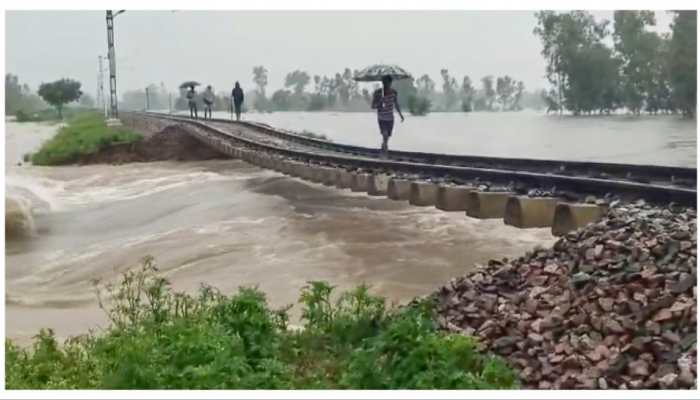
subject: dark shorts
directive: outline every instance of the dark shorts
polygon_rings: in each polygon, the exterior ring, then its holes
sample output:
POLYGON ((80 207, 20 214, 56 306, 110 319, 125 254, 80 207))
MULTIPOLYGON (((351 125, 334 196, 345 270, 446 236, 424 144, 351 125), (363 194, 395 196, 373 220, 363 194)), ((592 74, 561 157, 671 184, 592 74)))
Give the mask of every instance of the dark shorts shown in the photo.
POLYGON ((391 136, 394 124, 394 120, 393 119, 391 120, 378 120, 380 132, 383 135, 391 136))

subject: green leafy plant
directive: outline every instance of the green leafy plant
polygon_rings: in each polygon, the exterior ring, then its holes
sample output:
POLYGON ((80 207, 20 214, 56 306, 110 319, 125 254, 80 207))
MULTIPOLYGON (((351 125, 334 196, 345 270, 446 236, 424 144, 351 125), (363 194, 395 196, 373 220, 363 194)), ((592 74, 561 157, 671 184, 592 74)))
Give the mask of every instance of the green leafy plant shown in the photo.
POLYGON ((64 78, 50 83, 42 83, 39 88, 38 95, 49 104, 55 107, 59 115, 60 120, 62 117, 62 110, 64 105, 78 100, 82 95, 80 82, 73 80, 64 78))
POLYGON ((361 286, 335 296, 335 288, 324 282, 310 282, 302 289, 300 297, 302 329, 288 329, 288 307, 277 310, 269 309, 264 294, 255 288, 240 288, 237 293, 229 296, 205 285, 195 294, 174 292, 165 278, 160 275, 153 259, 147 257, 138 268, 124 272, 117 285, 95 283, 100 306, 106 311, 111 324, 103 331, 69 339, 60 346, 51 330, 40 331, 30 348, 23 348, 6 339, 6 388, 11 389, 254 389, 366 388, 379 389, 410 388, 511 388, 517 386, 515 375, 501 360, 478 353, 474 339, 438 331, 433 321, 433 305, 430 299, 399 308, 386 308, 384 299, 370 294, 368 286, 361 286))
POLYGON ((113 128, 107 126, 102 115, 95 112, 83 112, 69 119, 67 126, 61 128, 57 134, 50 140, 43 144, 40 150, 32 155, 32 163, 36 165, 62 165, 76 162, 83 156, 94 153, 111 145, 121 143, 130 143, 142 140, 142 136, 123 127, 113 128))

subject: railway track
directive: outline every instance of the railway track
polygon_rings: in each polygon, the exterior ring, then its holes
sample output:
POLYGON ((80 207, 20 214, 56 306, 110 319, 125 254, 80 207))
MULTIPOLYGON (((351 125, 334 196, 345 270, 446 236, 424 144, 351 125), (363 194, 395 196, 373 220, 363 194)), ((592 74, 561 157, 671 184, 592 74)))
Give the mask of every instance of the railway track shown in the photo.
MULTIPOLYGON (((452 166, 467 166, 481 168, 494 168, 507 170, 552 173, 556 173, 560 175, 581 176, 596 178, 625 180, 634 182, 658 184, 671 183, 676 186, 696 188, 696 169, 679 167, 647 165, 590 162, 492 157, 442 154, 418 152, 396 151, 389 151, 388 159, 392 160, 452 166)), ((266 124, 246 121, 236 122, 224 119, 214 119, 210 122, 232 126, 239 125, 249 127, 285 141, 352 155, 379 158, 380 154, 379 149, 335 143, 307 137, 291 131, 272 127, 266 124)))
POLYGON ((390 151, 387 159, 379 157, 378 149, 338 144, 310 138, 291 132, 252 122, 235 122, 218 119, 204 121, 162 114, 140 113, 146 117, 163 119, 186 125, 194 129, 196 135, 225 152, 228 146, 240 146, 277 154, 308 163, 408 176, 418 179, 426 179, 476 185, 492 191, 511 191, 522 194, 532 190, 554 197, 562 197, 573 201, 582 200, 589 195, 600 197, 613 197, 628 201, 640 199, 659 204, 675 203, 686 206, 696 207, 696 169, 690 168, 605 163, 464 156, 398 151, 390 151))

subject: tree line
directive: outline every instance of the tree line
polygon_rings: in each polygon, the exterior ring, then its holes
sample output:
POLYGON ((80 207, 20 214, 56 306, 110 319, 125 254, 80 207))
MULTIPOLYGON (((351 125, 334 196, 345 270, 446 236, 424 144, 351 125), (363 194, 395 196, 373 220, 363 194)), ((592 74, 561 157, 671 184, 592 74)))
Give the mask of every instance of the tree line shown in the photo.
POLYGON ((79 107, 91 108, 95 106, 94 99, 89 95, 80 91, 81 83, 73 79, 63 78, 53 82, 42 83, 36 93, 25 83, 21 84, 18 76, 7 72, 5 76, 5 92, 6 96, 5 109, 5 115, 15 115, 19 121, 62 118, 64 106, 77 101, 79 107))
MULTIPOLYGON (((615 11, 612 26, 608 20, 597 21, 588 11, 565 12, 543 11, 536 13, 537 24, 533 31, 542 41, 542 54, 546 60, 545 75, 552 87, 536 93, 526 91, 524 83, 508 75, 497 77, 487 75, 475 82, 468 76, 463 76, 461 82, 445 68, 440 70, 440 78, 437 83, 427 73, 415 78, 395 81, 401 106, 416 115, 424 115, 429 112, 516 111, 526 107, 560 112, 567 110, 575 114, 610 113, 621 108, 634 113, 680 113, 693 117, 696 111, 697 51, 697 11, 674 11, 670 33, 659 34, 648 29, 656 24, 654 11, 637 11, 615 11)), ((329 76, 312 75, 302 70, 295 70, 286 74, 283 88, 268 94, 268 69, 261 65, 252 69, 252 88, 247 91, 244 107, 263 112, 280 111, 368 111, 372 91, 380 87, 378 83, 363 87, 351 78, 358 72, 349 68, 329 76)), ((79 82, 65 79, 50 83, 44 83, 36 94, 14 74, 6 74, 6 115, 34 112, 52 105, 59 113, 64 105, 78 100, 82 106, 94 107, 94 98, 80 91, 79 82)), ((186 89, 173 94, 161 83, 143 89, 126 91, 119 106, 125 109, 187 109, 186 89)), ((214 110, 225 111, 230 109, 230 88, 215 94, 214 110)), ((201 104, 202 91, 200 87, 197 101, 201 104)))
MULTIPOLYGON (((442 80, 442 91, 438 91, 436 82, 426 73, 417 79, 396 80, 392 86, 398 91, 400 105, 415 115, 424 115, 431 111, 447 112, 460 111, 517 111, 524 107, 544 108, 544 101, 535 93, 527 93, 523 82, 508 76, 499 77, 487 76, 481 79, 479 88, 475 87, 468 76, 463 77, 461 87, 447 69, 442 69, 440 73, 442 80)), ((358 71, 348 68, 331 76, 323 75, 312 75, 302 70, 295 70, 285 74, 284 87, 270 94, 268 90, 268 70, 263 65, 252 68, 252 78, 253 88, 245 93, 246 106, 260 112, 287 111, 367 111, 371 102, 371 93, 380 87, 379 82, 362 88, 353 78, 358 71)), ((219 91, 215 95, 214 110, 225 111, 230 109, 230 93, 219 91)), ((124 98, 126 103, 142 108, 145 103, 145 91, 126 92, 124 98)), ((152 85, 151 94, 151 108, 158 108, 153 104, 159 104, 166 91, 152 85)), ((186 89, 181 89, 174 102, 175 109, 187 110, 186 89)), ((199 89, 196 100, 201 103, 201 95, 204 89, 199 89)))
POLYGON ((637 115, 644 111, 652 114, 678 112, 691 117, 696 112, 697 46, 697 11, 673 11, 673 19, 670 33, 659 34, 648 29, 656 24, 654 11, 615 11, 612 29, 608 20, 598 21, 587 11, 558 12, 544 11, 536 12, 537 24, 533 31, 540 39, 543 45, 542 54, 547 61, 546 76, 552 87, 542 93, 549 111, 561 111, 565 109, 575 114, 610 113, 618 109, 625 109, 637 115), (605 43, 612 38, 612 47, 605 43))

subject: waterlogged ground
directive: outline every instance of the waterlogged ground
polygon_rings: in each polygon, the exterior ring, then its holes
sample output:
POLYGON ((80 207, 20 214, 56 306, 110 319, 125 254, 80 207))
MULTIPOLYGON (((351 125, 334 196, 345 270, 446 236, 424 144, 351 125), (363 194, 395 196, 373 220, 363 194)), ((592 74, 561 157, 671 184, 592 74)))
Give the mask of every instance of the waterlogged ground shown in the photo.
MULTIPOLYGON (((398 150, 508 157, 537 158, 696 167, 697 121, 673 116, 628 116, 624 115, 579 117, 551 115, 525 110, 520 112, 432 113, 423 117, 407 115, 404 124, 397 120, 390 146, 398 150)), ((253 113, 244 115, 245 119, 268 123, 273 126, 300 131, 305 130, 326 135, 336 142, 377 148, 381 143, 375 115, 371 113, 276 112, 263 114, 253 113)), ((213 113, 220 118, 229 118, 229 113, 213 113)))
POLYGON ((48 167, 16 166, 17 155, 27 151, 51 134, 51 126, 7 124, 7 195, 30 199, 36 231, 32 239, 6 242, 6 336, 25 341, 43 327, 51 327, 61 336, 80 334, 106 321, 96 302, 91 282, 96 279, 113 282, 121 272, 147 255, 155 256, 160 268, 177 289, 194 290, 202 283, 214 285, 227 293, 241 286, 257 285, 266 292, 272 305, 282 306, 296 301, 301 287, 309 280, 326 280, 344 289, 364 282, 372 285, 374 292, 399 303, 429 293, 448 279, 466 272, 474 264, 496 257, 517 256, 538 244, 547 245, 554 241, 547 230, 520 230, 502 225, 502 221, 483 221, 465 217, 462 213, 449 213, 311 184, 234 160, 183 163, 171 162, 132 164, 118 166, 48 167))

